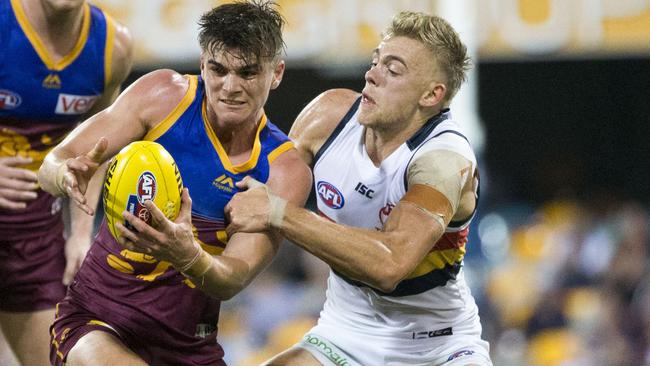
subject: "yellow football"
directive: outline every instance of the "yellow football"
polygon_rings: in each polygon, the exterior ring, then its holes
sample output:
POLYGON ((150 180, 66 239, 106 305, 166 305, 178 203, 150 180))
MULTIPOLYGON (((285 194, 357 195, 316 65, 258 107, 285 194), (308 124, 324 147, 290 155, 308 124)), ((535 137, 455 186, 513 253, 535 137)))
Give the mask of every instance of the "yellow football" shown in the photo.
POLYGON ((151 200, 170 220, 174 220, 180 211, 181 195, 183 185, 180 173, 172 156, 160 144, 149 141, 136 141, 123 148, 111 161, 105 179, 103 193, 103 202, 105 217, 109 229, 114 238, 118 238, 120 234, 115 227, 115 223, 121 223, 127 227, 131 228, 121 214, 126 210, 146 222, 151 224, 151 214, 144 204, 145 200, 151 200))

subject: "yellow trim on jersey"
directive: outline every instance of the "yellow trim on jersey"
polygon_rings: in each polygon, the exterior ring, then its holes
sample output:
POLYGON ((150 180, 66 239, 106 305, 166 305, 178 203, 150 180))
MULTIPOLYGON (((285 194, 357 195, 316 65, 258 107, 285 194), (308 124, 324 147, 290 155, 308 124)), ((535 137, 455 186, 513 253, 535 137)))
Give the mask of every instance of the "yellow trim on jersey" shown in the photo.
POLYGON ((445 267, 461 261, 464 256, 466 251, 464 247, 459 248, 455 248, 430 252, 409 276, 405 277, 408 279, 421 276, 437 269, 441 269, 445 267))
POLYGON ((189 88, 180 102, 164 119, 148 132, 143 138, 143 140, 154 141, 164 134, 172 126, 191 104, 194 100, 198 83, 198 77, 195 75, 187 75, 189 82, 189 88))
POLYGON ((216 135, 208 119, 206 101, 204 98, 202 105, 202 115, 205 128, 209 138, 213 145, 220 159, 225 170, 235 174, 247 171, 253 168, 257 163, 261 150, 261 145, 259 137, 261 131, 266 125, 267 119, 266 115, 262 115, 261 119, 258 125, 255 138, 249 159, 245 162, 238 165, 232 165, 228 155, 216 135))
POLYGON ((292 141, 286 141, 286 142, 282 144, 269 153, 267 156, 269 164, 271 164, 278 156, 294 147, 294 145, 292 141))
POLYGON ((21 3, 20 0, 11 0, 11 4, 19 24, 28 39, 46 67, 51 70, 56 71, 60 71, 73 62, 81 52, 88 38, 90 23, 90 7, 88 3, 84 3, 81 33, 73 49, 59 61, 55 62, 40 38, 29 22, 21 3))
POLYGON ((91 320, 89 321, 88 321, 87 325, 97 325, 109 328, 109 329, 113 329, 111 326, 106 323, 102 321, 96 320, 91 320))
POLYGON ((105 89, 109 85, 112 79, 112 59, 114 46, 115 32, 116 30, 114 20, 107 13, 103 12, 106 20, 106 32, 105 51, 104 74, 105 78, 104 85, 105 89))

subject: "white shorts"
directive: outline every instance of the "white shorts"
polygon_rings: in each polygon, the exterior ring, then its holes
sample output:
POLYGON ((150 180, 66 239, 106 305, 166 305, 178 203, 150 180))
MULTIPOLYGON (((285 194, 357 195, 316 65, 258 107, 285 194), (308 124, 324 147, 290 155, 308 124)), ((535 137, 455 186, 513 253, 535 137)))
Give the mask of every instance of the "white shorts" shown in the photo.
POLYGON ((399 366, 403 365, 416 366, 459 366, 473 364, 484 366, 492 366, 489 355, 489 343, 477 337, 465 335, 455 335, 445 336, 444 340, 436 342, 431 348, 417 352, 383 345, 375 339, 369 339, 365 337, 343 336, 339 331, 335 337, 339 342, 332 342, 333 338, 319 333, 318 326, 306 334, 303 340, 299 342, 295 346, 306 350, 325 366, 399 366))

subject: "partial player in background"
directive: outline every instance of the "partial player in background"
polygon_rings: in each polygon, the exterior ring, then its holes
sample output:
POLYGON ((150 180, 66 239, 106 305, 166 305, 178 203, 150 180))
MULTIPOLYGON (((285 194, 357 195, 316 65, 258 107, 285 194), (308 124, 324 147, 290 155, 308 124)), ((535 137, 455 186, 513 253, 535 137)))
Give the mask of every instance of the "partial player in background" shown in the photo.
POLYGON ((58 195, 68 195, 81 205, 87 204, 83 186, 96 167, 132 141, 147 140, 161 144, 174 158, 185 186, 180 214, 171 222, 149 201, 144 203, 154 218, 151 226, 125 211, 124 216, 135 231, 116 224, 121 236, 118 243, 103 223, 86 259, 61 303, 52 330, 52 364, 73 365, 223 365, 223 351, 216 339, 220 302, 237 294, 269 263, 276 252, 281 238, 273 232, 227 235, 224 207, 237 190, 235 183, 248 175, 267 183, 279 196, 297 206, 303 205, 310 191, 311 173, 286 135, 268 120, 263 108, 270 92, 280 84, 284 71, 282 29, 284 21, 272 2, 262 1, 238 2, 219 6, 204 14, 200 21, 199 41, 201 48, 200 75, 182 75, 170 70, 156 70, 142 77, 125 90, 111 107, 92 117, 75 130, 47 156, 39 172, 39 180, 46 190, 58 195))
MULTIPOLYGON (((48 363, 49 343, 49 327, 54 316, 54 306, 65 296, 65 285, 69 284, 85 256, 91 241, 93 218, 72 205, 70 235, 65 239, 60 200, 38 188, 36 172, 47 152, 82 120, 109 105, 118 94, 120 85, 130 72, 132 42, 127 29, 114 22, 106 13, 82 0, 2 0, 0 4, 0 233, 0 325, 6 338, 22 363, 26 365, 43 365, 48 363)), ((87 207, 95 208, 100 191, 101 180, 90 184, 87 207)))
POLYGON ((226 209, 231 222, 227 230, 229 234, 276 230, 301 247, 328 263, 331 267, 326 300, 317 325, 298 344, 269 361, 267 365, 425 365, 430 366, 491 365, 488 343, 482 340, 477 306, 464 279, 463 264, 469 224, 475 212, 478 196, 478 169, 472 148, 451 115, 449 104, 464 80, 469 63, 465 47, 452 27, 442 18, 421 13, 403 12, 395 16, 383 39, 373 53, 371 66, 365 75, 366 84, 361 94, 343 89, 329 90, 312 101, 297 118, 290 134, 304 160, 313 165, 319 215, 282 200, 269 188, 248 177, 237 186, 249 190, 235 195, 226 209))

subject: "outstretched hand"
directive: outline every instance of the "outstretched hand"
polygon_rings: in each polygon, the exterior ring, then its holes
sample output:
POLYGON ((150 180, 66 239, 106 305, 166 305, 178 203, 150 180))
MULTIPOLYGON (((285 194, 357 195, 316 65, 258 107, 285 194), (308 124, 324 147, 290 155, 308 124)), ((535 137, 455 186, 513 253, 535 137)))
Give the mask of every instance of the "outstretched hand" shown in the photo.
POLYGON ((65 171, 62 177, 61 188, 67 196, 68 195, 79 208, 91 216, 94 214, 94 209, 88 206, 85 194, 90 180, 98 168, 104 160, 104 155, 108 146, 108 141, 105 137, 101 137, 90 151, 85 154, 66 160, 65 165, 65 171))
POLYGON ((129 250, 150 255, 159 260, 169 262, 176 268, 182 268, 196 256, 198 243, 194 241, 191 219, 191 208, 192 202, 187 188, 184 188, 181 197, 181 207, 178 217, 173 221, 169 220, 157 206, 150 200, 143 202, 151 214, 152 220, 150 225, 127 211, 123 211, 123 217, 135 230, 131 230, 120 223, 114 224, 121 234, 118 241, 122 246, 129 250))
POLYGON ((17 210, 26 208, 27 202, 36 198, 38 194, 34 191, 38 188, 36 173, 21 167, 22 166, 32 163, 32 158, 18 156, 13 157, 4 157, 0 158, 0 208, 4 209, 17 210))

